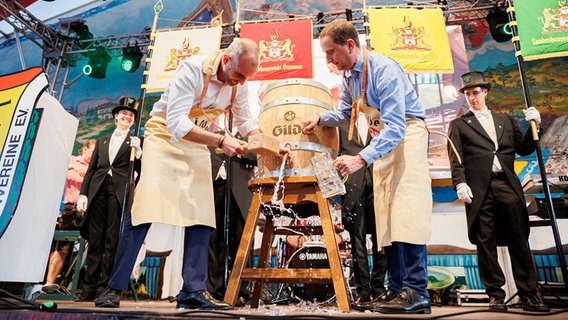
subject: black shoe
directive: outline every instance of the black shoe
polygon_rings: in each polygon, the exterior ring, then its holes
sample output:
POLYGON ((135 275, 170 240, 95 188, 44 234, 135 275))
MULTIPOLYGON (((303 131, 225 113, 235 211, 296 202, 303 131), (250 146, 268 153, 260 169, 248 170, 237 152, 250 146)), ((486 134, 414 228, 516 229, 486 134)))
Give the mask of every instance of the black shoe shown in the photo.
POLYGON ((121 305, 120 304, 121 291, 113 289, 107 287, 99 296, 94 302, 96 307, 109 308, 117 308, 121 305))
POLYGON ((178 297, 177 308, 192 309, 204 309, 209 310, 213 309, 218 310, 229 310, 233 309, 233 306, 225 302, 217 300, 211 296, 211 294, 206 290, 202 290, 189 293, 181 291, 178 297))
POLYGON ((83 292, 80 294, 75 296, 73 300, 76 302, 92 302, 95 298, 95 293, 93 292, 83 292))
POLYGON ((246 306, 247 299, 246 301, 245 297, 239 295, 236 301, 235 306, 238 307, 242 307, 246 306))
POLYGON ((489 309, 491 310, 498 311, 507 311, 507 307, 505 304, 504 299, 503 297, 491 296, 490 297, 489 309))
POLYGON ((391 300, 380 305, 372 311, 390 314, 431 314, 431 309, 430 302, 429 298, 421 295, 417 292, 409 288, 403 288, 400 293, 391 300))
POLYGON ((360 302, 356 301, 352 304, 352 308, 359 311, 373 310, 376 308, 380 305, 389 301, 397 295, 395 294, 394 294, 390 291, 385 291, 380 294, 376 296, 371 300, 367 302, 360 302))
POLYGON ((520 296, 522 307, 524 311, 541 312, 549 312, 550 308, 543 302, 541 297, 540 294, 528 294, 526 295, 522 295, 520 296))
POLYGON ((373 300, 370 292, 362 292, 362 293, 358 295, 355 299, 354 303, 359 304, 363 303, 367 303, 373 300))

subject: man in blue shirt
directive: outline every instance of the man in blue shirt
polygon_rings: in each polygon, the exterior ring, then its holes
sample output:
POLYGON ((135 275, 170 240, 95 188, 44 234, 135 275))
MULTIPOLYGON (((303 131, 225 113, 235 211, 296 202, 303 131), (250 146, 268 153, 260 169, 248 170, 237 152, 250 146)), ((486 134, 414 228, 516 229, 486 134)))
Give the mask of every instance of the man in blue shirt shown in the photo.
POLYGON ((370 133, 373 137, 368 145, 355 156, 342 155, 333 162, 343 176, 350 174, 373 163, 374 193, 374 203, 378 246, 384 248, 387 259, 389 279, 389 293, 385 299, 355 305, 354 308, 389 313, 432 313, 427 290, 426 243, 430 238, 432 205, 431 184, 427 159, 428 133, 424 120, 426 111, 419 101, 416 92, 399 64, 391 59, 360 47, 357 30, 349 21, 335 19, 320 32, 320 44, 328 62, 335 64, 344 74, 341 103, 337 111, 327 111, 302 120, 302 132, 311 135, 317 125, 334 126, 350 126, 350 139, 359 112, 365 113, 370 133))

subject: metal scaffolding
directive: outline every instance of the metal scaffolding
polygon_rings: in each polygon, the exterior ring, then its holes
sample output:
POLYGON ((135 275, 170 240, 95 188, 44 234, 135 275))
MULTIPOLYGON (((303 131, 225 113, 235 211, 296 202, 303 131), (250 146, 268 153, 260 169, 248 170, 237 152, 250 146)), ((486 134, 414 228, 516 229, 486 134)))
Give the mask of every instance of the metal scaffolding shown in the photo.
MULTIPOLYGON (((18 33, 26 37, 43 50, 43 66, 51 81, 49 92, 60 100, 65 90, 82 76, 82 73, 68 82, 69 68, 76 66, 78 60, 85 60, 89 58, 89 54, 99 49, 103 49, 112 57, 122 56, 122 49, 135 42, 143 54, 147 54, 148 46, 150 42, 150 32, 148 28, 137 34, 93 38, 89 33, 84 20, 78 17, 63 19, 56 25, 48 26, 31 14, 17 0, 0 0, 0 17, 14 28, 14 35, 20 49, 20 59, 24 66, 24 58, 19 43, 18 33), (87 31, 87 35, 81 33, 87 31)), ((447 24, 461 24, 470 20, 484 20, 486 12, 502 0, 434 0, 412 4, 406 4, 405 7, 440 7, 444 12, 447 24), (470 12, 474 14, 463 14, 470 12)), ((320 30, 330 22, 336 19, 346 19, 353 22, 361 33, 365 33, 364 9, 347 9, 342 11, 326 12, 320 12, 316 16, 302 17, 296 17, 289 15, 284 20, 304 18, 312 18, 314 31, 314 38, 318 36, 320 30)), ((236 35, 239 26, 234 23, 222 24, 221 48, 227 47, 236 35)), ((203 27, 203 25, 195 25, 190 21, 179 26, 180 28, 197 27, 203 27)), ((268 22, 262 19, 253 22, 268 22)), ((383 7, 368 7, 372 8, 385 8, 383 7)), ((7 34, 2 35, 8 39, 7 34)), ((253 21, 243 21, 247 23, 253 21)))

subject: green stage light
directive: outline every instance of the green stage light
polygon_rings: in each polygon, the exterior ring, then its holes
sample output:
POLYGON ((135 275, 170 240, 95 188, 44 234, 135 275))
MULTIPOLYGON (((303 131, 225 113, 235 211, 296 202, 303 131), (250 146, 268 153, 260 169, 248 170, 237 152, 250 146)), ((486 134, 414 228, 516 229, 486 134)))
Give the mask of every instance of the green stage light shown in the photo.
POLYGON ((136 41, 128 43, 127 47, 123 49, 123 56, 121 62, 121 69, 127 72, 135 72, 139 68, 140 64, 143 54, 138 46, 136 41))
POLYGON ((83 73, 88 76, 98 79, 104 79, 106 76, 106 71, 109 61, 110 63, 111 58, 109 54, 101 48, 97 48, 95 52, 90 53, 88 62, 83 68, 83 73))
POLYGON ((488 22, 490 32, 493 38, 497 42, 503 42, 511 40, 513 35, 512 28, 511 29, 509 18, 506 11, 507 7, 503 6, 492 8, 486 18, 487 24, 488 22))

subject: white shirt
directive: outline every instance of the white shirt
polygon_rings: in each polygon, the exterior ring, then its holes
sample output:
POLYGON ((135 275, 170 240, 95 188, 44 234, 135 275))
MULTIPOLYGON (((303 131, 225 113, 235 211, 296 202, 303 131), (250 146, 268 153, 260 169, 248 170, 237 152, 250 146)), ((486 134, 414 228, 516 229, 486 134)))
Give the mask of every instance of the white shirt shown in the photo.
POLYGON ((366 117, 364 113, 360 112, 359 117, 357 121, 357 126, 361 140, 362 144, 366 145, 367 140, 369 131, 369 128, 366 117))
MULTIPOLYGON (((128 129, 123 131, 122 131, 117 128, 116 128, 110 138, 109 145, 109 161, 112 166, 112 164, 120 147, 124 141, 129 131, 128 129)), ((109 170, 109 174, 113 175, 112 174, 111 170, 109 170)))
MULTIPOLYGON (((475 116, 494 143, 496 151, 498 149, 498 145, 496 133, 495 126, 490 110, 487 108, 483 111, 479 111, 471 109, 471 110, 475 116)), ((503 170, 501 165, 496 155, 494 157, 492 168, 492 172, 502 172, 503 170)))

